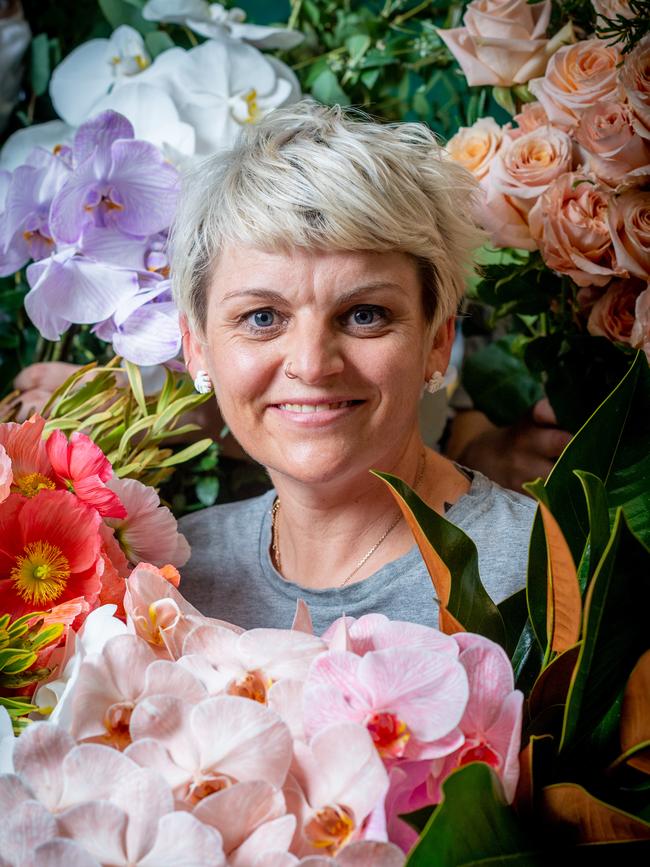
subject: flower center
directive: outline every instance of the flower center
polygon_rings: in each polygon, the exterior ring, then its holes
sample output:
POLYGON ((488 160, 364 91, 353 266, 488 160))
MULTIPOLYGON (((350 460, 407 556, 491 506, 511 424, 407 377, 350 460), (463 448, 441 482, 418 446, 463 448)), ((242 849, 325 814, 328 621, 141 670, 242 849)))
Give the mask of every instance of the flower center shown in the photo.
POLYGON ((16 564, 9 574, 18 595, 25 601, 39 608, 46 608, 61 595, 65 588, 70 574, 69 562, 58 547, 48 542, 36 541, 25 546, 23 554, 16 558, 16 564))
POLYGON ((104 724, 106 731, 104 737, 104 741, 119 750, 123 750, 131 743, 130 728, 129 728, 131 716, 134 708, 132 703, 128 702, 122 702, 111 705, 106 712, 104 719, 104 724))
POLYGON ((324 807, 316 812, 306 825, 304 832, 308 840, 314 847, 326 850, 328 854, 335 854, 349 839, 355 829, 355 825, 352 812, 349 808, 340 805, 324 807))
POLYGON ((399 757, 403 755, 404 749, 410 737, 406 724, 391 713, 382 712, 375 714, 366 722, 366 726, 379 753, 383 757, 399 757))
POLYGON ((474 762, 482 762, 496 769, 502 764, 499 757, 483 740, 479 743, 463 752, 460 758, 459 765, 462 766, 474 762))
POLYGON ((266 704, 267 696, 267 689, 271 685, 271 681, 266 681, 260 673, 256 671, 247 673, 245 677, 239 681, 233 683, 228 687, 227 692, 230 695, 244 697, 258 702, 262 704, 266 704))
POLYGON ((245 122, 250 123, 256 122, 259 118, 259 108, 257 100, 257 92, 253 87, 249 92, 244 95, 243 99, 247 107, 248 116, 245 122))
POLYGON ((190 787, 188 795, 190 804, 196 804, 203 799, 210 795, 228 788, 232 785, 232 781, 227 775, 218 775, 218 776, 200 780, 193 783, 190 787))
POLYGON ((14 479, 13 486, 17 492, 26 497, 31 498, 35 496, 42 490, 52 490, 56 488, 55 484, 52 480, 40 473, 36 472, 20 476, 14 479))

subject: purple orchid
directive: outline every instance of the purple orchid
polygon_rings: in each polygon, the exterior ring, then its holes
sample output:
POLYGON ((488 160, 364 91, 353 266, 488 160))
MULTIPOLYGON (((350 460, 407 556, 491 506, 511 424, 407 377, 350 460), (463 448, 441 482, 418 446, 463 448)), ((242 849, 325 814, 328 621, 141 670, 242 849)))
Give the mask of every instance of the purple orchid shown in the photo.
POLYGON ((70 175, 71 169, 65 152, 52 153, 38 147, 30 155, 26 164, 19 166, 4 182, 6 189, 2 214, 0 216, 0 276, 6 276, 20 269, 30 260, 41 260, 55 251, 55 244, 49 224, 49 217, 51 202, 70 175))
POLYGON ((50 222, 56 241, 75 244, 85 226, 113 227, 128 235, 147 236, 168 228, 173 216, 178 193, 178 173, 172 165, 165 161, 159 150, 149 143, 134 139, 133 128, 127 119, 115 112, 106 111, 81 126, 76 133, 72 150, 75 170, 53 201, 50 216, 50 222))

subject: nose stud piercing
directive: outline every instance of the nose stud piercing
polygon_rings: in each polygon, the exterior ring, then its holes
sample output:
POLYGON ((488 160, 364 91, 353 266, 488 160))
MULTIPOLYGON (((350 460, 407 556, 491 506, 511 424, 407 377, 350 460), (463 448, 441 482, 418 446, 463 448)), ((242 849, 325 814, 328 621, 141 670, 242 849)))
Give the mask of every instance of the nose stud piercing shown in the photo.
POLYGON ((289 362, 285 365, 284 369, 284 373, 286 377, 290 379, 294 379, 298 378, 296 374, 291 373, 290 370, 291 362, 289 362))
POLYGON ((198 370, 194 380, 194 386, 196 391, 200 394, 207 394, 213 389, 213 385, 206 370, 198 370))
POLYGON ((430 378, 426 383, 425 388, 428 393, 433 394, 442 388, 444 384, 444 377, 441 371, 436 370, 430 378))

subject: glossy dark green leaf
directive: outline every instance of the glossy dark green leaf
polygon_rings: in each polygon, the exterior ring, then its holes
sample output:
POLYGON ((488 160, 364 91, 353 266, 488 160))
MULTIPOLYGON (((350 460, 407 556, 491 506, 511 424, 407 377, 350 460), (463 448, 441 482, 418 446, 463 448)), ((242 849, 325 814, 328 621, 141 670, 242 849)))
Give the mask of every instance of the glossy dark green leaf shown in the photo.
POLYGON ((611 530, 609 518, 607 495, 606 489, 601 480, 591 473, 575 469, 574 473, 581 482, 587 504, 589 523, 589 536, 578 569, 578 579, 583 592, 601 559, 609 540, 611 530))
POLYGON ((140 9, 125 0, 98 0, 101 9, 106 18, 113 28, 117 28, 121 25, 127 25, 132 27, 143 35, 157 29, 157 23, 145 20, 142 16, 140 9))
POLYGON ((328 68, 324 68, 316 78, 311 86, 311 92, 314 98, 327 105, 332 105, 339 104, 345 106, 350 105, 350 100, 348 96, 342 88, 334 72, 328 68))
POLYGON ((534 843, 525 833, 513 810, 505 802, 499 778, 486 764, 472 763, 453 772, 443 784, 443 800, 433 814, 425 827, 420 840, 407 858, 405 867, 466 867, 478 864, 502 864, 532 867, 541 863, 534 843))
POLYGON ((41 33, 33 38, 31 45, 30 64, 30 80, 33 93, 37 96, 41 96, 46 92, 51 72, 50 61, 50 41, 46 33, 41 33))
POLYGON ((401 507, 406 507, 430 544, 449 570, 451 578, 451 585, 447 609, 466 630, 484 635, 505 647, 506 643, 505 627, 499 610, 488 594, 480 580, 478 565, 478 556, 475 544, 464 532, 432 509, 401 479, 386 473, 375 473, 388 484, 401 507))
POLYGON ((560 749, 566 749, 586 738, 595 730, 615 701, 641 654, 650 647, 650 634, 647 618, 650 607, 650 552, 631 531, 621 510, 619 509, 608 545, 597 568, 585 602, 585 623, 581 650, 567 700, 560 749))
POLYGON ((502 617, 506 631, 506 643, 505 648, 511 660, 518 645, 523 631, 528 619, 528 613, 525 587, 518 591, 498 604, 497 607, 502 617))
POLYGON ((145 44, 152 58, 156 57, 165 51, 175 46, 174 42, 168 34, 163 31, 156 30, 145 34, 145 44))

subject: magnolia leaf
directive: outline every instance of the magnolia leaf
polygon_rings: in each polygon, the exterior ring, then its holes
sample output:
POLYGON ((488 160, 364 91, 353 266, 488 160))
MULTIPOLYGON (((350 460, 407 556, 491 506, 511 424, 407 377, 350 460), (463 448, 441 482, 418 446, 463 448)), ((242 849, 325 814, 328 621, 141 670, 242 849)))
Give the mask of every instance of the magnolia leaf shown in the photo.
POLYGON ((585 600, 584 626, 579 656, 566 703, 560 751, 589 737, 613 705, 641 655, 650 647, 650 633, 647 627, 647 613, 650 608, 650 552, 630 530, 626 518, 619 508, 608 545, 596 570, 585 600))
POLYGON ((581 645, 578 644, 561 653, 541 672, 534 685, 528 698, 528 712, 532 722, 549 708, 555 706, 564 706, 578 659, 581 645))
POLYGON ((497 607, 502 617, 506 633, 506 644, 505 648, 508 655, 512 658, 520 641, 522 633, 528 621, 528 614, 525 588, 522 588, 498 604, 497 607))
POLYGON ((589 518, 589 536, 578 569, 578 582, 582 592, 588 584, 609 540, 611 530, 609 521, 607 493, 601 480, 591 473, 574 469, 574 473, 581 482, 586 499, 589 518))
POLYGON ((571 826, 577 834, 578 842, 588 844, 650 839, 650 823, 642 820, 594 797, 579 785, 570 783, 561 783, 544 788, 542 795, 542 810, 546 821, 571 826))
POLYGON ((579 638, 582 614, 582 603, 576 568, 568 545, 559 527, 548 506, 548 500, 543 482, 539 479, 524 486, 538 501, 545 535, 547 560, 547 634, 548 646, 552 652, 562 652, 575 645, 579 638))
POLYGON ((520 771, 514 802, 518 813, 529 816, 533 814, 537 805, 538 796, 552 772, 555 739, 550 735, 532 736, 527 744, 521 752, 519 757, 520 771))
POLYGON ((538 856, 537 848, 525 833, 512 808, 506 804, 499 778, 486 764, 476 762, 454 770, 443 784, 443 799, 427 823, 418 842, 408 856, 405 867, 465 867, 479 863, 495 863, 530 867, 542 863, 538 856))
MULTIPOLYGON (((628 680, 624 694, 621 714, 620 733, 621 748, 626 753, 640 745, 650 741, 650 649, 642 655, 635 666, 628 680)), ((650 773, 650 755, 645 747, 642 754, 628 759, 628 763, 634 767, 646 773, 650 773)))

